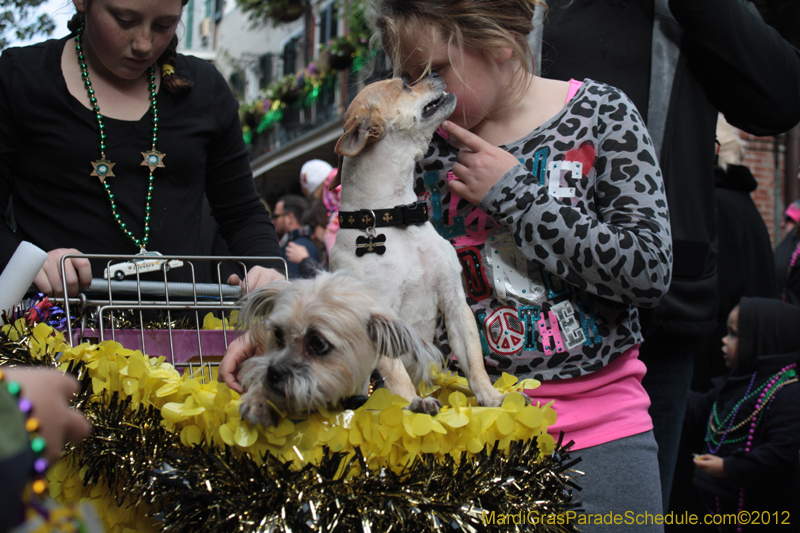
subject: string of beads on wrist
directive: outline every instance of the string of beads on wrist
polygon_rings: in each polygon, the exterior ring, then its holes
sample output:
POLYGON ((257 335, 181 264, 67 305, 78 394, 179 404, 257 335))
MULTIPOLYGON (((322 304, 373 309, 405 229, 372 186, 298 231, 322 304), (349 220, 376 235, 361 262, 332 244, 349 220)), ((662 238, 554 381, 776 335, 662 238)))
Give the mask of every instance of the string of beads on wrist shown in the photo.
POLYGON ((32 402, 29 399, 22 396, 22 390, 19 383, 5 380, 5 373, 0 368, 0 386, 5 386, 9 394, 16 400, 18 409, 25 417, 25 429, 28 431, 30 440, 30 447, 34 455, 34 460, 32 477, 33 477, 32 489, 34 493, 40 496, 47 490, 48 484, 45 475, 50 464, 44 456, 47 444, 44 438, 39 435, 40 425, 40 420, 33 416, 34 407, 32 402))

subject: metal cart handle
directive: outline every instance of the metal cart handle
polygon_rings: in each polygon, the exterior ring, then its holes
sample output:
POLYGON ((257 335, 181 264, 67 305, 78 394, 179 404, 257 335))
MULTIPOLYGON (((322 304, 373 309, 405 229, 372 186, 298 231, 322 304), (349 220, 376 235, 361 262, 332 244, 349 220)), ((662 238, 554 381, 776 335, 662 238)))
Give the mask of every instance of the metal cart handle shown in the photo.
POLYGON ((240 298, 242 294, 240 286, 211 283, 172 282, 148 281, 122 280, 124 281, 108 280, 93 277, 88 292, 95 293, 107 293, 110 289, 113 294, 165 295, 167 290, 170 296, 183 297, 204 296, 230 298, 240 298))

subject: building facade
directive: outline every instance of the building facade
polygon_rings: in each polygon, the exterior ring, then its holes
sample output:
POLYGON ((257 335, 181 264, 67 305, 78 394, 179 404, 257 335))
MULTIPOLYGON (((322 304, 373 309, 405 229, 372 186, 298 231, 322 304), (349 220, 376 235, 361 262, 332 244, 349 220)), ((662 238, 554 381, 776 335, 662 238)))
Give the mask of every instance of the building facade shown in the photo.
POLYGON ((365 84, 390 74, 383 54, 369 47, 369 38, 361 0, 275 0, 274 6, 294 6, 300 8, 283 20, 277 16, 254 19, 233 0, 189 0, 184 17, 183 33, 180 37, 181 52, 212 60, 228 82, 241 104, 240 115, 243 125, 243 134, 250 151, 253 171, 258 190, 270 206, 285 193, 299 193, 299 175, 302 164, 309 159, 322 159, 336 167, 335 144, 342 132, 343 115, 350 101, 365 84))

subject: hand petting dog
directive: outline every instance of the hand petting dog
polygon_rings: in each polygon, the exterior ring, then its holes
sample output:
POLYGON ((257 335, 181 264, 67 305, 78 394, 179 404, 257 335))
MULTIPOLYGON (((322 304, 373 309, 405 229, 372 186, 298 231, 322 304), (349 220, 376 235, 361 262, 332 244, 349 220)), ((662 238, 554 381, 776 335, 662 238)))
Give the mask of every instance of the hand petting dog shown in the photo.
POLYGON ((462 148, 457 156, 457 162, 453 165, 452 170, 457 179, 450 182, 449 187, 453 193, 477 206, 494 185, 511 169, 520 163, 518 159, 508 152, 487 142, 476 135, 450 121, 445 121, 441 126, 449 134, 449 142, 454 146, 462 148))
POLYGON ((233 390, 241 394, 244 392, 237 374, 242 364, 248 359, 257 355, 258 347, 250 338, 249 333, 245 332, 242 336, 236 338, 228 347, 225 353, 218 369, 218 379, 224 383, 233 390))

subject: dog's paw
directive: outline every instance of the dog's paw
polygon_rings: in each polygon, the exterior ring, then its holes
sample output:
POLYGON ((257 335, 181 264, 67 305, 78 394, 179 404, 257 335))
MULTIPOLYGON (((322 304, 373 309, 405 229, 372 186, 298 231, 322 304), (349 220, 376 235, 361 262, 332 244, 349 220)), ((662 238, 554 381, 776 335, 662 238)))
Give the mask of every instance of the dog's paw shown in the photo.
POLYGON ((482 392, 472 391, 475 393, 476 399, 479 405, 485 407, 500 407, 504 401, 505 395, 504 395, 492 387, 486 391, 482 392))
POLYGON ((438 399, 431 397, 423 398, 416 396, 406 408, 413 412, 434 415, 438 414, 441 407, 441 404, 438 399))
POLYGON ((267 427, 273 424, 277 418, 277 414, 272 407, 263 396, 249 392, 242 395, 242 401, 239 408, 239 411, 243 419, 246 419, 253 424, 260 424, 267 427))
POLYGON ((476 395, 479 405, 486 407, 500 407, 507 396, 518 394, 522 397, 526 405, 531 405, 532 400, 528 395, 520 391, 518 392, 511 392, 505 395, 495 390, 495 394, 480 396, 476 395))

